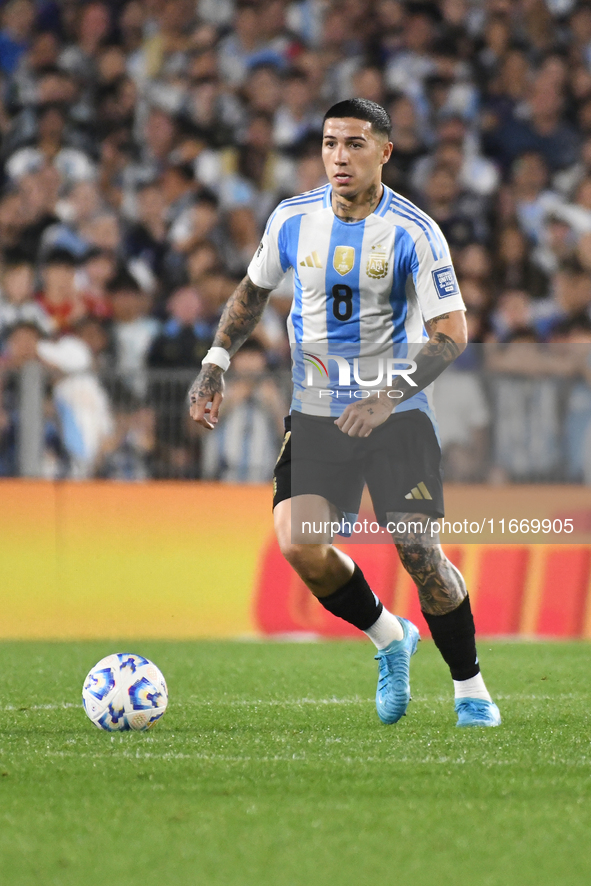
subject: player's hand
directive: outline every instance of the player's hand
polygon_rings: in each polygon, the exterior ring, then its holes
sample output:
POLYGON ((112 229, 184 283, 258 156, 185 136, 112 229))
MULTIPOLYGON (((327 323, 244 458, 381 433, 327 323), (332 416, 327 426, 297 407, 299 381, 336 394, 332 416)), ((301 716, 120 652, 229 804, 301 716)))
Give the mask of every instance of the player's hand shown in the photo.
POLYGON ((393 403, 386 398, 372 397, 357 403, 350 404, 335 422, 341 431, 351 437, 368 437, 374 428, 384 423, 393 411, 393 403))
POLYGON ((217 422, 219 411, 224 395, 224 381, 222 368, 212 363, 205 363, 189 391, 190 407, 190 415, 193 420, 205 428, 212 430, 217 422))

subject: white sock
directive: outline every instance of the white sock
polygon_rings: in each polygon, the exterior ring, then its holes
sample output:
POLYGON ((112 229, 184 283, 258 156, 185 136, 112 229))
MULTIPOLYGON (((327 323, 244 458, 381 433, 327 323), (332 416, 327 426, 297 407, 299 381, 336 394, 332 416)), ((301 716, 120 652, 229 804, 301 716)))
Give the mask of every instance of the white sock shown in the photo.
POLYGON ((391 642, 403 639, 404 634, 402 626, 397 617, 391 613, 384 607, 376 622, 364 632, 372 641, 379 650, 383 649, 388 646, 391 642))
POLYGON ((477 675, 466 680, 460 681, 453 680, 455 698, 472 698, 492 701, 491 697, 487 690, 483 679, 480 672, 477 675))

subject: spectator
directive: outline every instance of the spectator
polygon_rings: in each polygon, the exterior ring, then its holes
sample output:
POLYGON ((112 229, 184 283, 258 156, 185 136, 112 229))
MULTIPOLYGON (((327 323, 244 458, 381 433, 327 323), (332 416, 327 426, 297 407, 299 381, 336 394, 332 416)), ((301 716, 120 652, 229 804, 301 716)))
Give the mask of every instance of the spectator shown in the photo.
POLYGON ((167 204, 161 189, 156 183, 148 183, 139 188, 137 195, 137 221, 129 225, 125 239, 125 247, 127 255, 131 258, 137 258, 147 263, 154 274, 159 277, 162 273, 167 247, 167 225, 165 214, 167 204))
MULTIPOLYGON (((156 449, 157 471, 164 471, 164 475, 187 477, 195 476, 200 470, 200 442, 190 423, 186 408, 186 394, 189 377, 181 372, 173 376, 163 377, 159 372, 154 375, 150 389, 150 400, 155 403, 156 417, 156 449)), ((213 323, 208 316, 208 305, 195 289, 185 287, 174 293, 169 299, 167 305, 168 317, 159 336, 154 340, 148 356, 148 364, 153 370, 172 369, 192 369, 191 377, 212 343, 218 312, 213 323)))
POLYGON ((153 368, 198 368, 212 343, 213 337, 212 325, 206 322, 203 302, 196 290, 188 286, 177 291, 167 300, 167 318, 160 333, 153 339, 147 358, 148 365, 153 368))
POLYGON ((110 343, 109 335, 105 323, 95 317, 88 316, 81 319, 75 326, 74 331, 75 335, 83 341, 90 350, 92 357, 92 366, 98 371, 104 372, 109 369, 110 361, 109 347, 110 343))
POLYGON ((2 13, 2 28, 0 32, 0 70, 7 75, 14 73, 22 56, 26 52, 30 39, 35 17, 35 11, 33 3, 28 0, 12 0, 4 6, 2 13))
POLYGON ((452 367, 437 379, 434 390, 434 402, 439 428, 445 476, 447 481, 463 483, 483 482, 488 473, 488 435, 490 423, 490 415, 482 384, 475 372, 457 369, 452 367))
MULTIPOLYGON (((200 475, 200 438, 191 434, 183 419, 183 369, 166 395, 173 405, 168 419, 146 412, 145 397, 153 392, 145 373, 152 342, 188 312, 190 322, 182 328, 188 344, 160 363, 174 373, 198 339, 200 348, 210 341, 222 307, 259 241, 262 225, 280 200, 325 184, 316 128, 324 108, 355 93, 385 104, 393 118, 393 152, 383 180, 433 214, 450 240, 465 302, 470 340, 509 340, 525 327, 532 338, 555 341, 576 318, 589 316, 591 260, 591 18, 587 5, 538 0, 484 3, 449 0, 438 4, 402 3, 397 0, 286 3, 281 0, 185 0, 33 4, 30 0, 8 0, 0 10, 0 132, 0 346, 5 346, 14 323, 25 321, 84 337, 118 407, 113 455, 94 463, 103 476, 200 475), (121 268, 128 276, 123 292, 110 289, 121 268), (128 382, 109 379, 113 367, 127 375, 128 382), (34 278, 40 291, 30 296, 34 278)), ((285 275, 254 335, 271 367, 289 363, 284 323, 293 296, 293 275, 285 275)), ((64 472, 68 460, 55 449, 48 472, 64 472)))
POLYGON ((301 71, 294 69, 285 75, 282 92, 282 101, 276 111, 273 133, 274 144, 280 149, 292 148, 314 130, 321 130, 322 124, 322 115, 318 114, 314 107, 310 107, 308 83, 306 75, 301 71))
POLYGON ((117 268, 117 258, 113 252, 97 247, 91 247, 85 254, 76 278, 76 286, 81 295, 86 311, 89 316, 105 319, 110 317, 112 312, 112 305, 107 293, 107 286, 115 275, 117 268))
POLYGON ((184 254, 191 252, 197 245, 213 237, 214 232, 220 221, 217 208, 218 204, 216 197, 208 192, 202 192, 198 202, 191 202, 176 218, 169 232, 169 240, 176 252, 184 254))
POLYGON ((482 240, 486 235, 485 221, 479 207, 475 207, 472 201, 464 199, 458 180, 446 166, 440 165, 433 169, 428 178, 425 187, 423 206, 425 210, 440 226, 451 248, 463 247, 475 240, 482 240))
POLYGON ((118 399, 118 409, 114 416, 115 428, 109 449, 105 454, 99 469, 99 476, 113 480, 142 481, 150 478, 151 461, 156 446, 154 410, 136 403, 133 399, 129 400, 124 396, 118 399))
POLYGON ((128 388, 140 399, 145 395, 147 382, 145 373, 148 353, 152 342, 158 333, 160 324, 155 318, 150 316, 150 297, 142 290, 134 277, 127 270, 121 270, 106 287, 112 301, 113 311, 112 335, 115 361, 114 366, 119 375, 123 377, 128 388))
POLYGON ((187 256, 187 273, 189 285, 197 286, 204 277, 216 272, 220 269, 221 258, 215 246, 211 241, 206 240, 196 246, 194 250, 187 256))
POLYGON ((434 10, 424 6, 411 11, 403 23, 403 34, 404 48, 393 56, 386 67, 385 80, 388 88, 405 94, 417 101, 422 98, 425 79, 436 72, 437 68, 436 62, 431 52, 435 39, 434 10))
POLYGON ((90 80, 97 72, 99 51, 109 34, 111 28, 109 8, 105 3, 92 1, 77 9, 75 29, 72 43, 65 48, 61 54, 59 61, 62 68, 71 72, 83 80, 90 80))
MULTIPOLYGON (((504 290, 498 299, 496 307, 491 318, 492 325, 498 340, 502 342, 508 341, 519 331, 532 328, 533 314, 531 302, 526 291, 515 288, 504 290)), ((537 338, 534 332, 534 341, 537 338)))
POLYGON ((532 261, 526 238, 519 226, 511 223, 501 229, 498 240, 498 246, 495 262, 492 270, 494 287, 497 292, 505 290, 522 290, 531 298, 543 298, 548 294, 549 276, 532 261))
POLYGON ((521 228, 531 241, 536 244, 540 242, 547 213, 553 209, 560 202, 556 194, 548 188, 549 176, 548 168, 543 156, 534 152, 527 152, 518 157, 513 164, 511 172, 512 178, 512 195, 515 207, 516 218, 521 228))
POLYGON ((264 349, 257 341, 249 340, 234 357, 231 377, 228 381, 224 411, 215 435, 211 434, 205 438, 203 460, 203 475, 205 479, 216 479, 223 482, 256 483, 268 482, 271 478, 275 454, 283 433, 282 417, 285 411, 285 405, 277 388, 267 373, 264 349))
POLYGON ((224 239, 225 249, 223 253, 224 257, 224 263, 229 272, 241 279, 245 274, 251 259, 257 248, 259 243, 258 231, 255 216, 251 209, 247 207, 236 207, 228 212, 226 222, 226 235, 224 239))
POLYGON ((220 71, 225 81, 234 86, 242 84, 246 79, 248 68, 260 63, 263 59, 257 57, 257 51, 261 44, 260 31, 260 17, 254 4, 243 3, 237 10, 233 21, 234 33, 230 33, 220 44, 218 56, 220 71))
POLYGON ((53 399, 60 424, 62 437, 69 459, 68 476, 78 480, 92 476, 104 454, 110 446, 114 428, 112 413, 107 395, 92 371, 92 358, 90 350, 82 340, 75 336, 67 335, 56 341, 40 341, 37 346, 38 357, 47 368, 53 380, 53 399))
MULTIPOLYGON (((19 435, 20 413, 21 406, 18 373, 28 363, 37 358, 37 346, 42 335, 36 323, 19 322, 6 332, 0 348, 0 477, 17 475, 19 466, 19 456, 17 443, 19 435)), ((49 436, 46 429, 45 437, 49 436)))
POLYGON ((92 179, 96 171, 94 164, 86 152, 68 144, 68 134, 66 128, 66 116, 61 104, 48 104, 39 111, 35 146, 22 147, 11 155, 6 163, 5 168, 9 177, 16 180, 31 172, 37 172, 46 164, 52 164, 57 170, 64 181, 73 182, 92 179))
POLYGON ((562 337, 568 344, 573 363, 575 382, 569 393, 566 407, 565 430, 566 479, 572 482, 584 482, 587 486, 591 484, 591 320, 585 314, 572 318, 561 328, 562 337))
POLYGON ((569 370, 569 361, 558 358, 553 366, 546 346, 539 344, 535 332, 531 329, 516 329, 509 338, 509 343, 487 351, 487 368, 495 373, 488 379, 492 401, 493 453, 494 469, 490 477, 496 482, 529 482, 552 481, 561 477, 561 380, 556 375, 557 371, 569 370))
POLYGON ((51 190, 47 188, 47 175, 42 172, 26 174, 18 183, 18 195, 20 199, 20 228, 18 236, 18 248, 33 261, 44 251, 47 236, 57 219, 53 210, 51 190))
POLYGON ((169 164, 165 167, 159 179, 158 186, 161 192, 166 209, 166 219, 169 224, 173 224, 179 221, 195 204, 196 197, 193 170, 190 164, 179 162, 180 163, 169 164))
POLYGON ((574 257, 577 249, 578 234, 569 223, 565 217, 564 207, 557 206, 545 215, 538 244, 531 254, 532 262, 543 272, 550 276, 556 273, 561 264, 574 257))
POLYGON ((487 285, 490 280, 492 270, 491 256, 489 250, 481 244, 476 243, 472 243, 467 246, 457 255, 456 262, 456 268, 459 276, 465 279, 470 279, 487 285))
POLYGON ((79 264, 78 260, 69 252, 63 249, 55 249, 46 256, 41 269, 42 289, 37 296, 37 303, 52 320, 57 328, 61 331, 67 330, 86 313, 85 305, 76 286, 76 270, 79 264))
POLYGON ((576 257, 562 263, 554 278, 554 287, 552 295, 542 307, 537 316, 536 327, 540 335, 544 337, 549 337, 553 329, 559 322, 573 318, 581 314, 590 314, 591 308, 591 275, 576 257))
POLYGON ((389 163, 384 168, 384 182, 397 191, 407 196, 411 189, 409 185, 409 175, 417 160, 425 154, 427 149, 421 134, 414 104, 407 96, 398 96, 390 105, 390 112, 393 123, 392 137, 393 149, 389 163))
POLYGON ((47 313, 38 302, 34 300, 35 291, 34 287, 35 279, 33 266, 26 257, 18 253, 6 255, 0 278, 0 340, 7 329, 21 323, 34 324, 41 333, 48 335, 54 330, 54 324, 47 313))
POLYGON ((434 151, 416 163, 412 173, 414 187, 419 190, 434 167, 440 165, 446 166, 460 182, 463 190, 482 200, 489 197, 497 190, 499 183, 499 174, 496 165, 480 154, 478 142, 467 128, 465 121, 455 115, 448 115, 439 122, 437 129, 438 144, 434 151))
MULTIPOLYGON (((570 197, 583 179, 591 175, 591 137, 587 137, 582 144, 580 154, 577 158, 576 162, 566 169, 559 173, 554 178, 554 182, 557 189, 564 197, 570 197)), ((591 71, 590 74, 590 94, 591 96, 591 71)))
POLYGON ((273 116, 280 104, 282 92, 282 82, 277 66, 268 64, 261 64, 252 67, 244 86, 245 108, 252 113, 273 116))
POLYGON ((575 163, 579 146, 579 136, 572 126, 564 120, 564 100, 557 88, 547 88, 541 83, 535 83, 530 94, 528 104, 530 120, 521 120, 513 117, 498 128, 491 146, 491 151, 504 168, 508 168, 517 157, 527 152, 539 153, 552 171, 562 170, 575 163))

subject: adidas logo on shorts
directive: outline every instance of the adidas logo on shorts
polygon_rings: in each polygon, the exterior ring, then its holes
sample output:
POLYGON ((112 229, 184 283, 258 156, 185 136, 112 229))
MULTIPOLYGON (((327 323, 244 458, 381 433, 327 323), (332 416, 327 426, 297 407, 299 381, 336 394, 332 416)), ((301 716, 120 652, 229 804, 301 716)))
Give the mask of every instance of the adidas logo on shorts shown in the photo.
POLYGON ((420 481, 409 493, 405 495, 405 500, 432 500, 432 497, 423 481, 420 481))

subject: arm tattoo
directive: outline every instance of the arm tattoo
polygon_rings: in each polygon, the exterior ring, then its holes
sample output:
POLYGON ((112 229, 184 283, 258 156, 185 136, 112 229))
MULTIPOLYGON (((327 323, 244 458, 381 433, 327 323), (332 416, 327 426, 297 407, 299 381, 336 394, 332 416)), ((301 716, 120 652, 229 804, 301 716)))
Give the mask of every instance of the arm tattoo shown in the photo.
POLYGON ((439 315, 435 317, 428 321, 426 325, 429 329, 432 327, 436 328, 438 321, 445 320, 449 319, 449 313, 444 313, 446 314, 439 315))
POLYGON ((450 337, 440 332, 435 332, 432 338, 423 350, 423 353, 432 357, 442 357, 445 363, 451 363, 460 355, 460 349, 455 341, 450 337))
POLYGON ((403 525, 407 530, 404 534, 394 533, 393 537, 402 564, 417 586, 420 604, 422 611, 434 615, 442 615, 452 611, 458 607, 467 595, 467 591, 463 577, 459 571, 447 558, 443 552, 437 537, 431 538, 430 531, 430 519, 426 514, 397 512, 387 514, 388 520, 399 526, 403 525))
POLYGON ((256 286, 247 275, 238 286, 226 304, 213 342, 213 346, 225 348, 232 355, 236 352, 253 331, 260 319, 269 297, 270 291, 256 286))
POLYGON ((442 332, 436 330, 438 321, 449 319, 449 314, 443 314, 426 323, 431 337, 415 358, 417 367, 412 376, 416 386, 411 386, 404 377, 395 378, 392 383, 392 388, 402 391, 402 397, 397 398, 396 403, 401 403, 418 393, 430 384, 459 356, 463 349, 454 339, 442 332))
MULTIPOLYGON (((247 275, 238 286, 226 304, 213 342, 213 346, 225 348, 231 355, 235 353, 252 332, 260 319, 271 291, 256 286, 247 275)), ((196 403, 200 398, 210 403, 216 393, 223 393, 224 384, 222 369, 214 364, 205 363, 189 391, 190 403, 196 403)))

